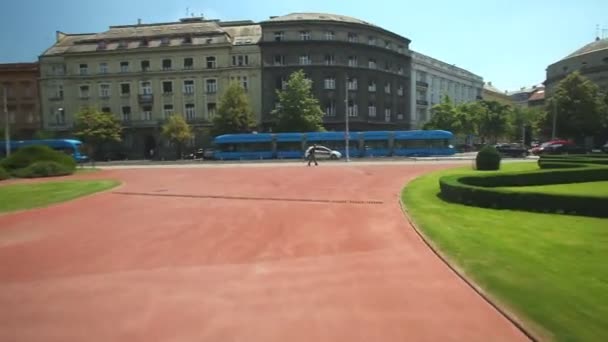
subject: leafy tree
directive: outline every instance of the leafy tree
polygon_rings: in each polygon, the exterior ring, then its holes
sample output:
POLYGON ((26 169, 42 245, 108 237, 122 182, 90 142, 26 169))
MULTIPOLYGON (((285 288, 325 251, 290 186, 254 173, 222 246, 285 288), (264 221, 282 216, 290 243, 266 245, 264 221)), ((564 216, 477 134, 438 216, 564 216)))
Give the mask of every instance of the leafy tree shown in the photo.
POLYGON ((94 163, 94 156, 97 149, 103 144, 107 142, 121 142, 121 130, 122 130, 120 122, 116 119, 112 113, 102 112, 90 107, 88 107, 83 109, 75 115, 75 132, 74 134, 82 140, 88 148, 88 152, 91 158, 92 163, 94 163))
POLYGON ((221 98, 217 114, 213 120, 212 135, 218 135, 232 133, 243 133, 249 131, 255 124, 255 119, 246 94, 244 88, 236 82, 232 82, 221 98))
POLYGON ((512 110, 510 106, 502 104, 496 101, 491 101, 481 100, 480 103, 483 109, 478 113, 476 118, 477 132, 484 142, 488 139, 495 143, 499 137, 507 133, 509 128, 509 120, 512 110))
POLYGON ((543 133, 548 136, 552 135, 553 121, 553 116, 556 115, 556 131, 557 135, 563 138, 572 138, 580 140, 587 136, 593 136, 600 133, 607 121, 606 104, 600 93, 598 86, 583 76, 578 72, 573 72, 560 82, 547 102, 547 107, 546 114, 540 121, 540 127, 543 133))
POLYGON ((184 144, 193 137, 193 133, 192 128, 188 125, 183 116, 178 114, 174 114, 168 118, 166 123, 162 127, 162 135, 166 137, 170 141, 176 145, 176 149, 177 159, 181 158, 182 154, 182 149, 184 144))
POLYGON ((449 97, 447 95, 442 98, 441 103, 440 103, 432 107, 431 111, 432 115, 430 120, 422 127, 426 130, 431 130, 433 129, 450 131, 455 134, 460 133, 463 126, 461 121, 463 117, 449 97))
POLYGON ((323 114, 318 101, 313 95, 311 89, 311 81, 307 79, 303 71, 301 70, 291 74, 285 90, 277 92, 279 100, 279 105, 277 109, 273 110, 271 114, 274 120, 274 125, 276 130, 282 132, 317 131, 323 130, 322 122, 323 114))
POLYGON ((535 130, 537 121, 544 115, 542 108, 528 108, 516 106, 511 113, 508 135, 513 140, 520 140, 525 143, 526 136, 531 136, 535 130))

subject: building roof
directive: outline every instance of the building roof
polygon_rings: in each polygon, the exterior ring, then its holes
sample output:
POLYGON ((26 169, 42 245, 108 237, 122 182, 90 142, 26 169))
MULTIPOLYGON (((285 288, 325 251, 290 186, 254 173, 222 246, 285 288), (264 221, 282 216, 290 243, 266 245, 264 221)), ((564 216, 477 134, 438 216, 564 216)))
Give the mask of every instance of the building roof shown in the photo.
POLYGON ((94 52, 100 50, 106 51, 145 48, 180 46, 185 44, 190 45, 230 44, 241 45, 257 44, 261 37, 261 30, 260 26, 249 21, 229 22, 224 25, 218 20, 205 20, 201 18, 186 18, 179 22, 165 23, 112 26, 106 32, 85 34, 66 34, 61 32, 57 32, 57 42, 43 53, 43 56, 48 56, 72 53, 94 52), (145 41, 148 45, 141 45, 145 41))
POLYGON ((368 22, 355 18, 347 16, 341 15, 332 14, 324 13, 292 13, 282 16, 274 16, 265 22, 277 22, 300 21, 329 21, 350 23, 366 25, 373 26, 377 26, 368 22))
POLYGON ((545 99, 545 89, 543 88, 541 89, 539 89, 535 92, 529 97, 528 101, 541 101, 545 99))
POLYGON ((39 66, 37 62, 32 62, 34 63, 6 63, 0 64, 0 71, 37 71, 39 66))
POLYGON ((567 59, 596 51, 608 49, 608 38, 601 39, 598 37, 595 41, 586 45, 575 51, 569 55, 562 59, 567 59))
POLYGON ((501 94, 506 95, 504 91, 502 91, 494 86, 493 87, 492 82, 488 82, 484 84, 483 89, 487 91, 501 94))
POLYGON ((412 60, 413 64, 425 64, 429 66, 434 67, 446 69, 452 72, 461 76, 466 77, 472 78, 479 82, 483 82, 483 78, 467 70, 456 66, 457 65, 450 64, 424 54, 412 50, 412 60))

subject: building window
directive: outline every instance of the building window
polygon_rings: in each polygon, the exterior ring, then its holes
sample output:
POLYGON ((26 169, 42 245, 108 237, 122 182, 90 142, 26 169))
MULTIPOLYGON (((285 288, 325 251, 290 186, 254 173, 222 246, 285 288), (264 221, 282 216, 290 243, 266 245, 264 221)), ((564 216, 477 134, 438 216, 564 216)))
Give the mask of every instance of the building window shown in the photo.
POLYGON ((121 83, 120 87, 121 89, 121 95, 124 96, 129 96, 130 94, 130 84, 128 83, 121 83))
POLYGON ((106 106, 105 106, 103 107, 102 108, 102 112, 105 113, 111 113, 111 108, 106 106))
POLYGON ((207 110, 208 118, 211 119, 216 115, 216 103, 208 103, 207 106, 207 110))
POLYGON ((336 83, 336 79, 333 77, 326 77, 324 80, 324 88, 327 89, 335 89, 336 83))
POLYGON ((278 89, 285 90, 287 87, 287 80, 285 77, 281 76, 276 78, 276 89, 278 89))
POLYGON ((141 82, 141 94, 144 95, 148 95, 152 94, 152 89, 151 82, 147 81, 143 81, 145 82, 141 82))
POLYGON ((310 65, 311 63, 310 56, 308 55, 300 55, 299 58, 299 64, 302 65, 310 65))
POLYGON ((206 92, 209 94, 213 94, 217 93, 217 80, 215 79, 207 79, 206 82, 206 92))
POLYGON ((390 83, 386 83, 384 89, 386 94, 390 94, 391 92, 391 85, 390 83))
POLYGON ((212 56, 208 56, 210 57, 206 57, 206 67, 209 69, 215 69, 216 67, 216 57, 212 56))
POLYGON ((166 119, 172 115, 173 115, 173 105, 171 104, 165 104, 163 107, 163 114, 166 119))
POLYGON ((376 82, 374 81, 369 81, 368 86, 368 91, 371 92, 376 92, 376 82))
POLYGON ((187 45, 192 44, 192 38, 191 36, 187 36, 183 38, 182 44, 183 44, 187 45))
POLYGON ((153 120, 152 119, 152 107, 148 105, 142 107, 142 120, 147 121, 153 120))
POLYGON ((99 64, 99 73, 102 74, 107 74, 108 72, 108 64, 105 62, 103 62, 99 64))
POLYGON ((391 63, 387 61, 385 63, 385 71, 390 71, 391 69, 391 63))
POLYGON ((274 40, 278 42, 279 41, 285 40, 284 39, 284 32, 280 31, 276 31, 278 32, 274 32, 274 40))
POLYGON ((389 40, 385 40, 385 48, 387 49, 391 49, 392 47, 391 42, 389 40))
POLYGON ((196 116, 195 107, 195 105, 191 103, 189 103, 185 105, 186 120, 194 120, 196 116))
POLYGON ((310 40, 311 38, 310 31, 300 31, 300 39, 303 40, 310 40))
POLYGON ((141 62, 141 71, 145 72, 150 70, 150 61, 148 60, 144 60, 142 61, 141 62))
POLYGON ((89 86, 87 85, 81 85, 79 89, 80 93, 80 98, 87 99, 85 98, 89 98, 90 94, 89 93, 89 86))
POLYGON ((358 60, 357 56, 349 56, 348 59, 348 66, 351 67, 357 67, 358 65, 358 60))
POLYGON ((374 118, 376 117, 376 107, 374 102, 369 102, 368 109, 368 116, 374 118))
POLYGON ((348 102, 347 113, 349 117, 357 117, 358 115, 358 106, 353 100, 349 100, 348 102))
POLYGON ((194 62, 193 58, 189 58, 184 58, 183 61, 183 67, 185 70, 189 70, 193 69, 194 62))
POLYGON ((248 89, 248 80, 247 76, 237 76, 235 77, 231 77, 231 81, 234 82, 236 82, 243 87, 244 91, 248 89))
POLYGON ((335 117, 336 115, 336 108, 335 103, 333 100, 329 100, 326 104, 325 109, 325 116, 331 117, 335 117))
POLYGON ((245 66, 249 65, 249 59, 248 55, 236 55, 232 56, 232 65, 235 66, 245 66))
POLYGON ((63 85, 57 85, 55 89, 55 98, 61 100, 62 100, 64 96, 64 90, 63 85))
POLYGON ((325 34, 325 39, 328 40, 333 40, 335 39, 335 35, 333 31, 326 31, 325 34))
POLYGON ((285 65, 285 56, 283 55, 275 55, 274 58, 274 65, 276 66, 280 66, 285 65))
POLYGON ((377 66, 376 61, 375 59, 369 59, 368 64, 368 68, 372 69, 376 69, 377 66))
POLYGON ((51 74, 57 76, 63 76, 65 73, 65 66, 63 65, 52 65, 51 70, 51 74))
POLYGON ((170 41, 171 40, 167 37, 163 37, 162 39, 161 37, 161 45, 169 45, 170 41))
POLYGON ((99 41, 97 45, 97 49, 100 50, 105 50, 107 47, 107 45, 105 41, 99 41))
POLYGON ((163 59, 162 62, 162 70, 167 71, 172 69, 172 60, 170 59, 163 59))
POLYGON ((355 33, 351 33, 353 32, 349 33, 348 34, 348 42, 355 43, 359 42, 358 41, 358 35, 355 33))
POLYGON ((404 89, 403 85, 400 85, 398 88, 397 92, 398 96, 404 96, 404 89))
POLYGON ((184 80, 183 85, 183 92, 186 94, 190 94, 188 95, 194 94, 195 87, 194 80, 184 80))
POLYGON ((124 73, 129 71, 129 62, 127 61, 122 61, 124 62, 120 62, 120 71, 124 73))
POLYGON ((405 74, 404 73, 404 68, 401 66, 399 66, 398 70, 398 74, 401 75, 405 74))
POLYGON ((164 81, 163 80, 162 85, 163 94, 169 94, 173 93, 173 82, 171 81, 164 81))
POLYGON ((325 65, 334 65, 335 63, 335 58, 333 54, 326 54, 324 58, 325 61, 325 65))
POLYGON ((404 51, 404 47, 405 46, 399 45, 397 50, 399 54, 400 53, 403 53, 404 51))
POLYGON ((368 45, 376 45, 376 38, 372 36, 369 36, 368 39, 368 45))
POLYGON ((122 120, 127 122, 131 120, 131 107, 129 106, 123 106, 122 109, 122 120))
POLYGON ((385 122, 390 122, 391 120, 391 109, 389 108, 385 108, 384 113, 385 118, 385 122))
POLYGON ((88 65, 86 64, 80 64, 79 67, 79 74, 82 75, 87 75, 88 73, 88 65))
POLYGON ((109 98, 110 96, 110 85, 108 84, 100 84, 100 90, 99 94, 101 98, 109 98))
POLYGON ((356 90, 358 89, 358 85, 357 78, 349 78, 347 84, 348 90, 356 90))

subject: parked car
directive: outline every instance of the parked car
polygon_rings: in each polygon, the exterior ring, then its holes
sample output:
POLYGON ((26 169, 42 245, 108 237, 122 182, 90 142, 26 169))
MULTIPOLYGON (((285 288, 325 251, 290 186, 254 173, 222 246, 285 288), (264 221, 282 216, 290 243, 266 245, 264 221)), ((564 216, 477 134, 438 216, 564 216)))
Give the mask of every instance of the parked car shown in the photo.
POLYGON ((583 154, 587 153, 587 149, 585 147, 579 146, 571 142, 565 141, 567 142, 553 143, 545 146, 540 149, 537 153, 538 155, 555 154, 583 154))
POLYGON ((205 159, 211 160, 214 159, 214 149, 212 148, 206 148, 203 150, 203 154, 202 158, 205 159))
POLYGON ((502 154, 503 155, 511 157, 524 157, 528 155, 528 152, 526 148, 522 144, 512 143, 504 143, 502 144, 498 144, 495 146, 498 152, 502 154))
POLYGON ((541 144, 529 150, 529 154, 539 155, 543 153, 546 149, 552 149, 555 144, 555 146, 560 145, 558 146, 567 145, 574 145, 574 143, 566 140, 553 140, 541 144))
MULTIPOLYGON (((324 146, 316 146, 315 151, 315 155, 317 159, 327 159, 336 160, 342 158, 342 154, 338 151, 332 150, 324 146)), ((313 147, 309 147, 306 151, 305 154, 305 158, 308 158, 309 154, 313 147)))

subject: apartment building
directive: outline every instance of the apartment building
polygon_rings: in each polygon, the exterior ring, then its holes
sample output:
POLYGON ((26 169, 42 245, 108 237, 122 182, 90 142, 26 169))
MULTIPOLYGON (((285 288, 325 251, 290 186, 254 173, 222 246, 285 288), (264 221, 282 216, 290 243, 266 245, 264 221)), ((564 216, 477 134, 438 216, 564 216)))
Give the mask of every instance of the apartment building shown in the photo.
MULTIPOLYGON (((10 63, 8 64, 0 64, 0 129, 4 131, 4 126, 6 118, 4 112, 4 92, 6 92, 6 107, 8 115, 9 127, 10 134, 12 139, 30 139, 36 131, 40 129, 41 124, 40 115, 40 106, 38 92, 38 63, 10 63)), ((1 135, 0 140, 4 140, 4 135, 1 135)))
POLYGON ((208 129, 217 110, 221 94, 230 82, 238 82, 247 90, 255 116, 261 117, 260 91, 261 87, 261 56, 258 44, 261 34, 260 26, 250 21, 222 22, 195 17, 182 19, 178 22, 113 26, 101 33, 76 34, 57 33, 56 43, 40 56, 40 86, 41 110, 44 128, 68 136, 73 128, 75 114, 83 107, 92 106, 115 115, 123 124, 123 143, 112 148, 127 151, 127 156, 134 158, 149 157, 153 151, 156 157, 171 154, 172 146, 160 135, 162 124, 170 115, 180 114, 194 127, 196 135, 190 146, 199 146, 209 139, 208 129))
POLYGON ((461 103, 475 101, 481 99, 484 83, 483 78, 469 71, 417 52, 412 52, 412 74, 410 87, 413 91, 410 93, 411 99, 411 105, 410 109, 411 115, 411 126, 414 128, 421 128, 426 122, 430 120, 432 114, 431 110, 433 106, 441 102, 441 98, 445 95, 449 96, 454 103, 461 103))

